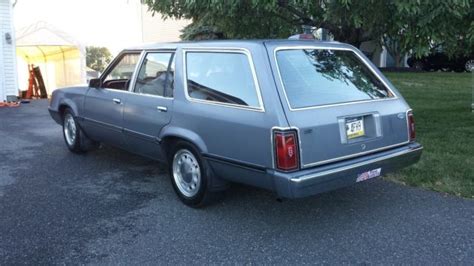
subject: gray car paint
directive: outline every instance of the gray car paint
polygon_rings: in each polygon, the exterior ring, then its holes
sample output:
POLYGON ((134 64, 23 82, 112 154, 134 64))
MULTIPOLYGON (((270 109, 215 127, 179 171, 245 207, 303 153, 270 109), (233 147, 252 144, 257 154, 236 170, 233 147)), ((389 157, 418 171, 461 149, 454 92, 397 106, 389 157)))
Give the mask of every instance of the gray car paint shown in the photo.
POLYGON ((83 129, 87 132, 88 136, 95 140, 108 143, 115 146, 125 148, 125 141, 122 133, 123 123, 123 103, 115 103, 113 99, 125 99, 126 93, 122 91, 109 89, 97 89, 93 88, 88 90, 84 102, 82 113, 77 114, 85 119, 82 123, 83 129))
POLYGON ((165 161, 166 157, 161 147, 169 137, 177 137, 193 143, 207 160, 218 177, 226 180, 248 184, 277 191, 279 195, 287 197, 305 196, 354 183, 359 171, 380 165, 380 162, 346 170, 348 162, 375 158, 382 152, 394 152, 404 149, 408 154, 386 160, 382 163, 386 169, 394 170, 416 162, 421 154, 421 145, 414 143, 408 144, 406 113, 409 107, 400 94, 393 86, 365 57, 361 52, 349 45, 333 42, 324 42, 284 40, 280 41, 217 41, 163 44, 139 47, 124 51, 146 51, 175 50, 174 96, 170 99, 134 94, 131 90, 127 91, 81 87, 55 90, 49 111, 57 122, 61 124, 60 111, 63 106, 70 106, 86 134, 92 138, 158 160, 165 161), (311 46, 349 49, 361 56, 396 95, 396 99, 385 101, 375 101, 292 112, 286 102, 276 68, 273 53, 275 48, 287 46, 311 46), (191 101, 186 97, 183 68, 184 54, 188 49, 223 50, 250 52, 263 102, 264 111, 253 110, 203 102, 191 101), (289 173, 277 172, 274 166, 272 136, 272 128, 297 128, 301 145, 301 170, 289 173), (356 116, 366 114, 378 121, 382 136, 360 142, 341 143, 340 122, 344 117, 356 116), (303 184, 294 184, 293 179, 319 171, 328 167, 342 170, 338 173, 344 173, 345 179, 338 175, 328 175, 336 185, 310 184, 305 189, 303 184), (157 106, 166 106, 167 112, 158 111, 157 106), (112 100, 118 96, 121 102, 117 104, 112 100), (305 190, 301 194, 293 189, 305 190), (320 162, 325 162, 321 166, 315 167, 320 162), (392 162, 400 167, 391 167, 392 162), (400 112, 405 115, 400 119, 400 112))
MULTIPOLYGON (((409 140, 407 122, 405 113, 410 109, 399 93, 387 79, 382 80, 397 97, 384 100, 373 100, 362 103, 352 102, 354 103, 328 105, 315 108, 305 108, 301 110, 291 110, 285 98, 283 106, 290 125, 300 129, 301 152, 301 164, 303 168, 329 162, 363 153, 368 153, 372 150, 383 149, 389 146, 393 146, 407 144, 409 140), (345 135, 343 128, 345 118, 355 117, 366 116, 368 121, 365 125, 374 127, 372 137, 358 138, 354 141, 341 141, 345 135), (375 125, 381 128, 380 137, 375 133, 375 125), (397 117, 399 113, 403 114, 402 118, 397 117)), ((284 95, 283 87, 279 77, 275 59, 273 56, 275 49, 282 47, 296 47, 291 42, 266 42, 271 60, 273 72, 277 73, 276 82, 280 95, 284 95)), ((346 44, 329 43, 321 45, 313 45, 301 44, 296 46, 308 46, 341 49, 348 49, 356 53, 378 76, 384 77, 377 69, 360 51, 346 44)))

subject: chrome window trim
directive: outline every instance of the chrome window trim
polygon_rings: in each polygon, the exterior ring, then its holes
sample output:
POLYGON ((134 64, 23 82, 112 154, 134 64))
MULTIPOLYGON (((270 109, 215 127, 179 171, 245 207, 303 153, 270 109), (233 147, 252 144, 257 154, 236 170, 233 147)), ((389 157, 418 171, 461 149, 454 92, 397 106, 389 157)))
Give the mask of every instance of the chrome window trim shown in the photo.
POLYGON ((140 63, 141 64, 144 51, 142 50, 125 50, 121 52, 120 52, 106 68, 102 74, 99 78, 101 81, 101 86, 103 81, 107 76, 122 59, 125 56, 129 54, 139 54, 139 61, 138 59, 137 64, 135 67, 129 82, 129 87, 124 90, 115 89, 111 88, 107 88, 99 87, 101 88, 96 88, 94 89, 106 90, 116 92, 121 92, 125 93, 129 92, 132 82, 134 85, 135 74, 136 76, 137 65, 138 67, 140 63))
MULTIPOLYGON (((134 90, 138 76, 138 74, 147 55, 151 53, 166 53, 175 54, 171 56, 176 56, 176 50, 170 49, 165 49, 161 50, 143 50, 141 54, 140 58, 132 76, 132 80, 129 85, 129 87, 127 91, 136 95, 146 96, 163 99, 173 100, 175 98, 173 97, 169 97, 151 94, 146 93, 136 92, 134 90)), ((173 83, 175 80, 175 75, 173 75, 173 83)), ((175 64, 175 61, 173 57, 173 61, 172 64, 175 64)))
POLYGON ((122 90, 110 88, 100 88, 100 90, 105 90, 113 92, 120 92, 125 94, 129 94, 131 92, 127 90, 122 90))
POLYGON ((355 104, 360 104, 370 102, 386 101, 390 101, 398 99, 398 97, 390 88, 390 87, 372 67, 367 61, 367 60, 358 54, 354 49, 345 47, 332 47, 317 45, 309 45, 307 46, 280 46, 275 48, 273 55, 277 71, 277 75, 284 94, 286 102, 290 111, 296 111, 313 109, 326 108, 335 106, 339 106, 355 104), (279 66, 276 55, 278 51, 287 50, 301 50, 304 49, 313 49, 330 50, 334 50, 349 51, 355 54, 369 69, 379 80, 393 96, 388 98, 379 99, 375 99, 356 101, 337 103, 312 106, 296 108, 292 107, 289 101, 283 81, 281 75, 279 66))
POLYGON ((133 92, 133 88, 135 87, 139 69, 141 68, 141 64, 142 65, 146 55, 146 52, 143 50, 140 54, 140 56, 131 78, 128 89, 126 90, 129 92, 133 92))
POLYGON ((120 92, 125 94, 129 94, 146 97, 150 97, 162 99, 169 100, 174 100, 174 98, 169 97, 157 96, 159 95, 144 94, 132 92, 128 90, 122 90, 107 88, 100 88, 103 90, 107 90, 115 92, 120 92))
MULTIPOLYGON (((123 50, 111 61, 99 78, 101 82, 101 84, 105 81, 104 79, 108 76, 113 69, 123 58, 125 56, 129 54, 137 54, 139 55, 139 59, 137 62, 137 66, 140 61, 143 50, 123 50)), ((131 79, 133 78, 133 72, 131 79)), ((102 88, 100 89, 106 89, 104 88, 100 87, 102 88)))
POLYGON ((198 48, 194 47, 192 48, 182 48, 183 66, 182 65, 183 75, 183 80, 184 94, 186 99, 190 102, 221 106, 258 112, 265 112, 265 110, 261 92, 252 56, 249 50, 244 48, 239 48, 227 47, 223 48, 215 47, 208 47, 198 48), (187 70, 186 53, 190 52, 198 52, 221 53, 237 53, 246 54, 254 82, 254 89, 256 90, 259 106, 246 106, 235 104, 226 103, 197 99, 190 97, 188 93, 187 78, 187 70))

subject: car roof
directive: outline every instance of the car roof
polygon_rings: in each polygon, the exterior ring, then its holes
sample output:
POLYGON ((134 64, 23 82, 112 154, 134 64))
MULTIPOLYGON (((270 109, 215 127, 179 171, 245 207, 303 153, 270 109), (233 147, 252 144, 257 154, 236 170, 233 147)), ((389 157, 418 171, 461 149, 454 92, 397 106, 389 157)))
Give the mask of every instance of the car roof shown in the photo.
POLYGON ((171 42, 165 43, 150 43, 128 48, 124 50, 143 50, 166 49, 188 48, 223 47, 246 47, 260 45, 264 44, 270 47, 293 46, 316 46, 326 48, 354 48, 351 45, 334 41, 306 40, 273 39, 265 39, 261 40, 214 40, 192 41, 171 42))

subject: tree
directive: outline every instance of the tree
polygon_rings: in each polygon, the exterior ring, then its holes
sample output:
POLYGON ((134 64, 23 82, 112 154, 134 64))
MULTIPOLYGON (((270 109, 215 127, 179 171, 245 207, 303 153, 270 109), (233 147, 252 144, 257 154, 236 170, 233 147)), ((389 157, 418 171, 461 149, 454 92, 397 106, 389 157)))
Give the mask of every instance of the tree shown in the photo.
MULTIPOLYGON (((463 47, 472 49, 474 41, 474 5, 471 0, 348 0, 230 0, 226 1, 214 0, 143 0, 153 12, 158 12, 165 17, 184 18, 194 20, 184 31, 199 32, 200 27, 220 32, 224 38, 286 38, 292 34, 301 32, 301 26, 306 25, 329 30, 335 40, 352 44, 358 48, 363 41, 375 40, 390 47, 390 52, 400 61, 401 55, 411 51, 420 56, 427 53, 434 44, 442 44, 451 55, 463 47)), ((193 39, 196 34, 184 34, 183 37, 193 39)))
POLYGON ((474 32, 473 22, 474 6, 467 0, 452 1, 436 0, 429 1, 392 1, 387 5, 386 12, 389 17, 387 20, 388 25, 385 29, 382 38, 383 44, 394 58, 398 67, 405 53, 410 52, 419 56, 429 53, 431 48, 441 45, 446 53, 453 55, 457 53, 468 53, 473 50, 474 39, 469 40, 469 35, 474 32))
POLYGON ((180 0, 145 0, 144 2, 149 6, 152 11, 161 13, 164 17, 183 18, 192 19, 193 23, 191 23, 185 31, 189 28, 194 29, 198 29, 203 26, 213 29, 217 32, 222 32, 224 38, 285 38, 291 33, 297 30, 297 25, 292 22, 287 20, 288 14, 282 15, 278 13, 278 8, 273 1, 262 2, 252 0, 242 1, 228 1, 206 0, 202 1, 196 0, 192 1, 180 0))
POLYGON ((101 47, 89 46, 87 47, 86 48, 86 63, 87 67, 88 67, 95 70, 99 72, 103 72, 108 64, 112 61, 112 56, 110 52, 106 47, 101 47))

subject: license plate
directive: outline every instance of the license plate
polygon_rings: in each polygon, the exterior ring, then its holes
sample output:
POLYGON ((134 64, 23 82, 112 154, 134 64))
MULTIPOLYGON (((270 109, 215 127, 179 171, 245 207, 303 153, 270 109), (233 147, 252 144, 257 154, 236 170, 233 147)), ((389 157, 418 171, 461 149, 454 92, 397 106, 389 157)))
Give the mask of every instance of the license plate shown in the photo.
POLYGON ((360 182, 373 178, 380 176, 381 172, 381 168, 376 168, 378 169, 375 169, 358 174, 356 181, 356 182, 360 182))
POLYGON ((365 134, 364 127, 363 118, 356 118, 354 119, 346 120, 346 134, 348 139, 352 139, 357 137, 364 136, 365 134))

